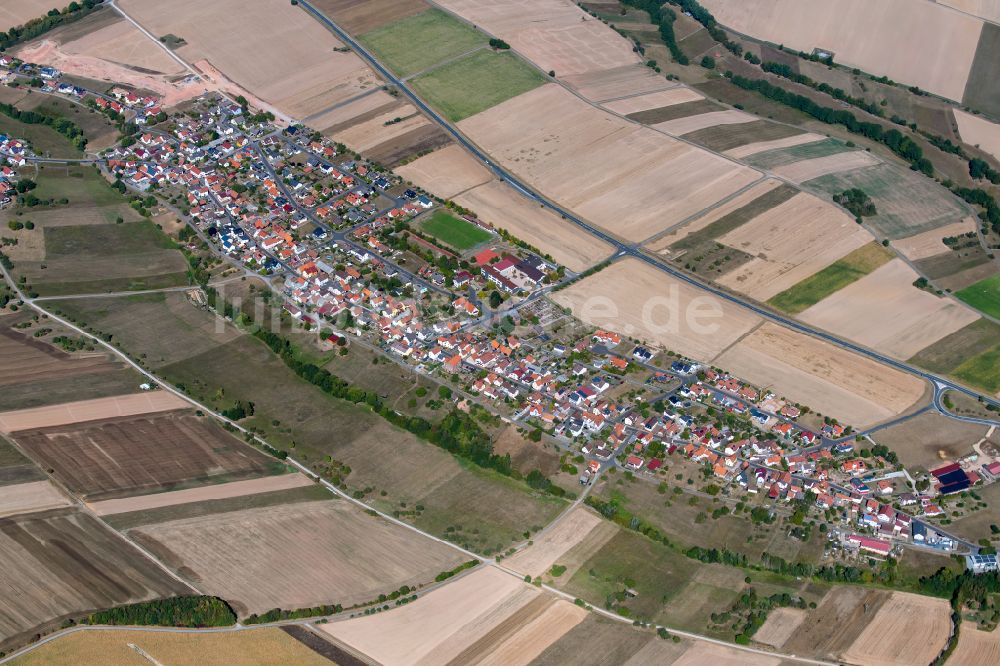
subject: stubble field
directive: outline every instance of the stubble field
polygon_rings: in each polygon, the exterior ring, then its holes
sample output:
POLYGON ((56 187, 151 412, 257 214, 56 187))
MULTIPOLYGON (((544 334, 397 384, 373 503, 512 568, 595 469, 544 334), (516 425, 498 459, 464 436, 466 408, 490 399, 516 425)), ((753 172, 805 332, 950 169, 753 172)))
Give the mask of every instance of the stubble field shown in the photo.
POLYGON ((168 391, 152 391, 61 403, 39 407, 21 409, 0 413, 0 432, 11 433, 11 432, 63 426, 77 424, 81 422, 149 414, 187 408, 191 405, 168 391))

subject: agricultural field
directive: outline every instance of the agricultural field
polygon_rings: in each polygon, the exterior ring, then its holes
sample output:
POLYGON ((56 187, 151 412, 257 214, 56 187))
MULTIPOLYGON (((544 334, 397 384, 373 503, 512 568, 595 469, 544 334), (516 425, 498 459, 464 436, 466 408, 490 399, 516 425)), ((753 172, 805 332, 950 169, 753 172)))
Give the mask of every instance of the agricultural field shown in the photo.
POLYGON ((985 426, 962 422, 934 413, 925 413, 897 425, 875 432, 871 436, 875 442, 886 445, 897 454, 901 462, 909 469, 932 469, 947 461, 957 459, 971 453, 973 445, 985 436, 986 432, 985 426))
POLYGON ((588 538, 593 531, 606 531, 610 526, 602 520, 599 515, 583 506, 572 509, 568 515, 562 517, 555 527, 534 538, 532 546, 503 561, 506 567, 533 577, 545 574, 558 562, 563 555, 588 538))
POLYGON ((958 645, 948 661, 953 666, 975 666, 993 663, 1000 659, 1000 633, 995 629, 989 632, 979 630, 966 624, 960 633, 958 645))
POLYGON ((396 173, 411 182, 445 199, 449 199, 478 186, 490 181, 493 175, 462 147, 456 144, 451 144, 417 159, 396 169, 396 173))
POLYGON ((436 211, 420 225, 422 230, 453 248, 462 251, 470 249, 491 239, 493 235, 479 227, 467 221, 460 219, 445 211, 436 211))
POLYGON ((794 162, 771 169, 772 173, 797 183, 813 180, 828 175, 881 164, 880 159, 865 151, 855 150, 853 151, 844 151, 824 156, 794 162))
POLYGON ((735 159, 744 159, 750 163, 750 158, 762 153, 776 152, 782 149, 787 150, 798 147, 804 148, 810 144, 824 142, 826 138, 818 134, 804 133, 776 139, 751 143, 726 150, 724 154, 735 159))
POLYGON ((6 439, 0 437, 0 487, 28 483, 45 479, 44 474, 37 467, 6 439))
POLYGON ((759 179, 757 172, 588 105, 559 86, 545 85, 460 122, 460 128, 504 166, 536 187, 541 193, 610 232, 631 241, 642 241, 735 193, 759 179))
POLYGON ((528 663, 587 617, 587 611, 526 584, 517 578, 492 567, 482 567, 392 612, 323 625, 322 629, 343 643, 386 666, 416 663, 476 663, 485 658, 488 663, 528 663), (387 635, 394 636, 392 641, 384 640, 387 635))
POLYGON ((316 0, 313 5, 343 28, 353 34, 362 34, 425 11, 430 6, 423 0, 316 0))
POLYGON ((957 331, 920 351, 909 359, 911 363, 934 372, 954 377, 970 385, 995 393, 1000 392, 1000 326, 990 320, 983 318, 957 331))
POLYGON ((804 160, 810 160, 855 150, 839 140, 833 139, 825 139, 820 141, 798 144, 791 146, 779 147, 754 153, 743 159, 750 165, 764 169, 773 169, 804 160))
POLYGON ((48 10, 52 8, 50 0, 22 0, 22 1, 0 8, 0 31, 7 31, 9 28, 22 25, 30 20, 44 16, 48 10))
POLYGON ((737 126, 754 122, 756 117, 735 109, 726 109, 728 110, 715 111, 707 113, 701 113, 654 124, 651 126, 659 130, 675 136, 685 136, 706 129, 723 126, 737 126))
MULTIPOLYGON (((646 122, 642 114, 656 114, 650 120, 658 123, 671 117, 661 118, 661 114, 673 113, 669 109, 674 109, 706 101, 701 94, 690 88, 683 86, 678 86, 663 90, 641 95, 632 96, 603 103, 602 106, 610 111, 623 115, 637 122, 646 122)), ((704 110, 714 110, 722 107, 716 105, 704 110)))
POLYGON ((951 632, 950 609, 947 600, 900 592, 894 592, 873 617, 852 645, 843 652, 842 658, 849 662, 866 665, 885 664, 896 666, 906 666, 917 663, 931 663, 944 647, 951 632))
POLYGON ((8 433, 78 424, 82 422, 125 417, 186 409, 191 405, 168 391, 151 391, 57 404, 0 413, 0 432, 8 433))
POLYGON ((115 533, 85 513, 70 509, 59 509, 0 519, 0 552, 4 552, 3 586, 10 591, 5 602, 5 611, 0 621, 0 649, 25 642, 31 634, 56 625, 68 616, 77 616, 97 609, 191 592, 188 587, 173 578, 115 533))
POLYGON ((292 663, 304 666, 329 666, 333 663, 277 626, 244 630, 233 633, 214 633, 192 631, 188 633, 168 633, 137 629, 113 629, 80 631, 63 636, 44 644, 12 661, 17 666, 71 666, 87 663, 103 663, 118 666, 146 666, 151 658, 162 664, 201 664, 205 666, 219 666, 237 663, 255 663, 275 666, 292 663))
POLYGON ((961 221, 893 241, 892 247, 905 257, 912 261, 932 259, 951 252, 950 248, 942 242, 944 238, 953 237, 975 232, 977 226, 973 217, 968 217, 961 221))
POLYGON ((510 53, 505 52, 497 53, 490 50, 481 50, 447 63, 412 80, 412 87, 423 98, 439 109, 451 122, 458 122, 541 86, 545 81, 542 75, 510 53))
POLYGON ((42 511, 69 506, 71 501, 52 484, 46 480, 30 482, 18 483, 3 486, 0 496, 0 518, 16 515, 42 511))
POLYGON ((768 300, 769 304, 787 313, 798 314, 832 294, 873 271, 893 258, 893 254, 875 242, 861 247, 814 274, 768 300))
POLYGON ((455 58, 486 44, 487 37, 472 27, 437 9, 430 9, 365 33, 358 40, 399 76, 406 77, 427 69, 439 63, 455 58))
POLYGON ((284 469, 284 465, 247 446, 225 431, 213 421, 188 414, 174 413, 155 417, 137 416, 15 432, 13 438, 23 450, 44 468, 53 470, 52 475, 73 492, 91 501, 169 490, 177 490, 195 485, 237 480, 277 473, 284 469))
POLYGON ((728 154, 732 151, 743 148, 756 150, 761 144, 777 141, 782 141, 809 135, 804 134, 802 130, 788 125, 776 123, 765 120, 756 120, 736 125, 717 125, 688 133, 684 138, 688 140, 701 145, 711 150, 728 154))
POLYGON ((956 108, 953 113, 958 126, 962 141, 970 145, 975 146, 988 153, 1000 161, 1000 125, 982 117, 968 113, 956 108))
POLYGON ((995 318, 1000 318, 1000 273, 999 273, 959 291, 955 294, 958 298, 975 308, 995 318))
POLYGON ((997 99, 997 71, 996 54, 1000 44, 1000 25, 993 23, 984 23, 969 76, 962 102, 970 107, 992 114, 995 118, 1000 111, 1000 104, 997 99))
POLYGON ((347 502, 335 500, 260 508, 202 516, 137 527, 128 534, 178 572, 192 576, 203 590, 228 600, 241 616, 277 608, 292 609, 339 603, 346 607, 372 600, 406 585, 413 587, 432 581, 439 572, 451 569, 466 559, 456 550, 377 517, 371 517, 347 502))

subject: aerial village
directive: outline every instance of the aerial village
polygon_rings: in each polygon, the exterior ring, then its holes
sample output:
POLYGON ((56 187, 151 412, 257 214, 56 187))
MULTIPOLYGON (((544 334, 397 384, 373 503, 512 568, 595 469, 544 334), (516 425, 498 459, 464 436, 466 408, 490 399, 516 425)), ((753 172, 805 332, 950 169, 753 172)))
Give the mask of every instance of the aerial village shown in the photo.
MULTIPOLYGON (((301 125, 279 127, 269 114, 252 110, 245 102, 212 95, 192 101, 168 117, 155 99, 118 87, 105 96, 59 81, 59 71, 4 59, 7 81, 39 76, 43 92, 70 96, 113 117, 125 117, 141 128, 134 138, 102 154, 105 175, 133 192, 155 197, 190 225, 192 250, 200 239, 230 266, 264 277, 281 294, 286 315, 323 338, 320 343, 346 348, 357 339, 377 348, 395 362, 451 386, 459 404, 476 403, 529 431, 543 432, 580 467, 579 482, 584 489, 603 471, 613 469, 651 483, 684 476, 691 488, 711 487, 726 500, 757 504, 771 514, 803 508, 839 525, 828 533, 828 556, 848 560, 877 560, 900 555, 904 547, 971 556, 969 567, 995 569, 996 556, 976 556, 977 546, 950 535, 946 530, 949 500, 1000 480, 1000 455, 972 455, 915 478, 885 449, 851 428, 715 368, 706 367, 615 333, 584 325, 544 296, 578 277, 548 257, 476 219, 474 212, 458 209, 408 185, 392 173, 301 125), (480 232, 483 240, 460 252, 422 231, 421 223, 441 211, 480 232)), ((0 136, 0 154, 7 162, 0 180, 0 205, 14 197, 15 167, 24 166, 34 155, 24 141, 0 136)))

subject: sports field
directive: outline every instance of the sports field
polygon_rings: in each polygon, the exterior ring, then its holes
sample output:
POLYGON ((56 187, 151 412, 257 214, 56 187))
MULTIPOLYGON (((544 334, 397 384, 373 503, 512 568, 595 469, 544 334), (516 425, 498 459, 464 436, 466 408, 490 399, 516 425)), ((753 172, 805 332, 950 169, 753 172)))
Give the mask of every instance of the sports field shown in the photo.
POLYGON ((543 76, 510 53, 496 53, 490 50, 482 50, 446 64, 412 80, 412 87, 424 98, 444 113, 449 120, 457 122, 542 85, 545 80, 543 76))
POLYGON ((790 314, 798 314, 833 293, 859 279, 890 260, 894 255, 877 243, 871 243, 856 250, 824 269, 771 298, 767 303, 790 314))
POLYGON ((488 232, 475 225, 460 219, 444 211, 437 211, 427 220, 422 225, 423 230, 450 246, 460 250, 469 249, 490 239, 492 235, 488 232))
POLYGON ((358 39, 385 64, 398 75, 407 76, 420 72, 436 64, 460 55, 487 43, 487 36, 439 9, 430 9, 413 16, 394 22, 361 35, 358 39))
POLYGON ((957 292, 956 296, 973 307, 995 318, 1000 318, 1000 273, 990 277, 957 292))

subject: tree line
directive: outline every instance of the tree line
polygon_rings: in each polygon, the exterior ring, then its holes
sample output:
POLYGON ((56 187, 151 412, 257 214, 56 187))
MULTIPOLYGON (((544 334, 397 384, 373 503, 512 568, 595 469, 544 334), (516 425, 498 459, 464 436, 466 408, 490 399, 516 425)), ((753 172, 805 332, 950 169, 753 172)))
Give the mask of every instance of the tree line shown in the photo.
POLYGON ((37 37, 61 25, 75 21, 89 14, 101 5, 104 0, 81 0, 81 2, 72 2, 62 10, 53 9, 43 16, 29 21, 23 25, 10 28, 5 32, 0 32, 0 50, 5 50, 20 43, 37 37))
POLYGON ((82 129, 69 119, 29 110, 21 110, 9 103, 0 103, 0 112, 16 120, 26 124, 40 124, 49 126, 55 131, 68 139, 78 150, 83 151, 87 144, 87 140, 82 129))
POLYGON ((237 619, 235 612, 223 599, 211 596, 183 596, 121 606, 91 614, 87 619, 88 624, 169 626, 184 627, 218 627, 234 625, 237 619))

